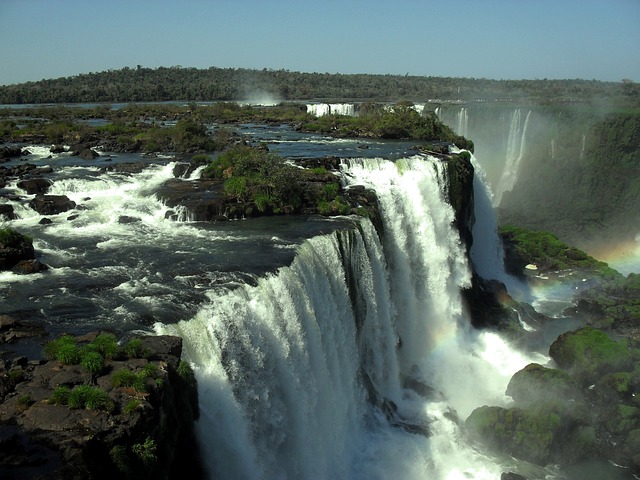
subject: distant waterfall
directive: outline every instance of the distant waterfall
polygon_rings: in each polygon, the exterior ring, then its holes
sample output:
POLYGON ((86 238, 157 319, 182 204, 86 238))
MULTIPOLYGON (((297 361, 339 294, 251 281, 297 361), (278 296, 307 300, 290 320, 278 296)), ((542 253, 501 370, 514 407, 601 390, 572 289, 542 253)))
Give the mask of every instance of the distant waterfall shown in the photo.
POLYGON ((333 114, 337 115, 356 116, 355 105, 350 103, 329 104, 323 103, 316 104, 307 104, 307 113, 320 117, 321 116, 333 114))
POLYGON ((495 334, 470 332, 463 312, 460 289, 470 283, 470 273, 459 235, 453 226, 454 212, 445 199, 446 174, 441 161, 417 156, 392 162, 380 159, 348 160, 341 167, 347 185, 360 184, 376 190, 386 233, 380 239, 368 219, 354 219, 354 228, 313 238, 303 243, 291 265, 232 291, 210 291, 211 304, 205 305, 193 319, 173 325, 157 325, 158 332, 180 334, 184 339, 185 352, 195 369, 199 385, 201 417, 196 428, 211 478, 256 479, 423 479, 474 478, 480 480, 496 479, 503 468, 468 446, 454 419, 457 412, 463 420, 476 405, 505 403, 504 391, 510 375, 530 361, 513 353, 495 334))
POLYGON ((457 126, 456 133, 462 136, 467 137, 468 133, 468 113, 466 108, 462 107, 459 111, 457 115, 457 126))
POLYGON ((526 148, 526 135, 531 112, 532 111, 528 111, 523 124, 521 120, 521 109, 516 109, 512 115, 508 137, 505 166, 499 182, 496 188, 494 200, 494 205, 499 205, 505 192, 511 191, 514 187, 517 180, 520 164, 524 156, 526 148))

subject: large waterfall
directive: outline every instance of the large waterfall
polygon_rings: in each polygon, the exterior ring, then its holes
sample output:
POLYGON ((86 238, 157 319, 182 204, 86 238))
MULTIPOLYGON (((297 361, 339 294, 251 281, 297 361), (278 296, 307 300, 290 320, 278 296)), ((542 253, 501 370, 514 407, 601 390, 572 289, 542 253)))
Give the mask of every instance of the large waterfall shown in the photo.
POLYGON ((369 219, 354 219, 354 227, 306 240, 299 248, 291 265, 230 291, 210 291, 211 300, 193 319, 170 326, 157 324, 158 332, 179 334, 185 339, 185 350, 197 373, 202 417, 197 425, 205 463, 213 478, 254 479, 316 479, 457 478, 496 479, 503 467, 469 447, 458 426, 477 405, 505 403, 504 390, 510 375, 528 363, 494 334, 474 332, 467 327, 459 290, 470 283, 470 272, 458 233, 452 226, 454 212, 445 200, 445 172, 438 160, 416 156, 393 162, 377 159, 347 161, 342 166, 345 182, 374 188, 379 198, 385 233, 381 240, 369 219))

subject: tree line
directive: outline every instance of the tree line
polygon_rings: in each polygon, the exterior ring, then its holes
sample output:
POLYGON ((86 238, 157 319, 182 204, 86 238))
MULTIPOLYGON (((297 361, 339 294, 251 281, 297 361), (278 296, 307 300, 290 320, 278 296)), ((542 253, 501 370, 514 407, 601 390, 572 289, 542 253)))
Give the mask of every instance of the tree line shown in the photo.
POLYGON ((206 69, 171 67, 147 68, 139 66, 59 78, 0 86, 0 104, 133 102, 192 101, 243 101, 264 97, 277 101, 304 100, 333 101, 425 101, 432 99, 470 101, 519 100, 525 99, 567 102, 606 100, 620 105, 636 107, 640 105, 640 85, 628 80, 617 82, 602 82, 594 80, 499 80, 467 78, 397 75, 308 73, 285 70, 228 68, 211 67, 206 69))

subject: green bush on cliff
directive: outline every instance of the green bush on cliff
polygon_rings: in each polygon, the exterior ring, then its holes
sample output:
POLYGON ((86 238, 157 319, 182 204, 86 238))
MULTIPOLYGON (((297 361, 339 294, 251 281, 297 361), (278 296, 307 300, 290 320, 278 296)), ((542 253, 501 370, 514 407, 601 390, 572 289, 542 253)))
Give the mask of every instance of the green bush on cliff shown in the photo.
POLYGON ((71 409, 81 409, 85 408, 91 410, 99 410, 112 411, 114 407, 114 404, 105 391, 97 387, 93 387, 88 385, 81 385, 75 387, 68 393, 67 404, 71 409))

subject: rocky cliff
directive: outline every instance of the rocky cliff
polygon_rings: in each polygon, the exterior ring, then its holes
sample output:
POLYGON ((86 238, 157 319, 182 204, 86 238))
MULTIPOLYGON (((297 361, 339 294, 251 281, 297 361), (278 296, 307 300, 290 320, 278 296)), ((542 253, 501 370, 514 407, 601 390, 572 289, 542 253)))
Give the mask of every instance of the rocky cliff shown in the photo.
POLYGON ((0 322, 3 355, 0 365, 0 477, 4 479, 45 478, 49 479, 178 478, 202 478, 193 431, 193 423, 198 417, 197 388, 191 367, 181 361, 182 341, 179 337, 155 336, 132 337, 120 346, 111 334, 97 332, 79 337, 65 336, 45 344, 44 352, 27 357, 19 354, 21 338, 43 338, 45 331, 2 315, 0 322))

